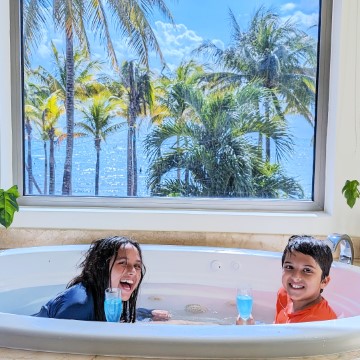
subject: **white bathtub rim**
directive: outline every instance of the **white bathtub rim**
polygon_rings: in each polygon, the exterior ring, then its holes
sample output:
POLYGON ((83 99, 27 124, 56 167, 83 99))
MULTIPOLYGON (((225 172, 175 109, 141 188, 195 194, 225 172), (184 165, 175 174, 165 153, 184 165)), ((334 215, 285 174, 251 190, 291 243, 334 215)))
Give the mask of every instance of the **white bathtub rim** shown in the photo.
MULTIPOLYGON (((145 244, 140 244, 142 250, 144 254, 149 251, 153 251, 164 250, 172 252, 193 252, 217 254, 233 254, 242 255, 263 256, 281 259, 283 253, 281 252, 262 250, 235 248, 214 247, 202 246, 178 245, 145 244)), ((4 249, 0 250, 0 258, 4 256, 37 253, 66 252, 78 251, 83 256, 89 248, 90 244, 75 244, 73 245, 57 245, 39 246, 15 248, 4 249)), ((347 268, 351 267, 354 272, 360 272, 360 267, 358 266, 351 265, 337 261, 333 261, 332 267, 336 267, 347 268)), ((81 259, 80 257, 79 262, 80 264, 81 259)))
MULTIPOLYGON (((187 252, 219 254, 249 255, 262 257, 262 256, 281 259, 283 253, 274 251, 234 248, 209 247, 205 246, 170 245, 152 244, 141 244, 141 248, 145 257, 147 252, 163 250, 171 252, 187 252)), ((84 256, 86 252, 89 248, 90 244, 76 244, 72 245, 60 245, 38 246, 31 247, 13 248, 0 250, 0 257, 5 256, 19 255, 35 253, 68 252, 79 252, 80 256, 78 264, 82 260, 81 256, 84 256)), ((360 273, 360 266, 351 265, 334 260, 331 267, 348 269, 350 267, 352 271, 360 273)))
MULTIPOLYGON (((260 250, 236 248, 218 247, 199 246, 181 245, 141 244, 140 245, 143 252, 150 251, 166 250, 173 252, 182 252, 186 251, 190 252, 213 253, 242 254, 246 254, 258 256, 263 256, 265 255, 271 257, 278 257, 283 253, 279 252, 260 250)), ((90 244, 74 244, 72 245, 55 245, 39 246, 15 248, 4 249, 0 250, 0 257, 3 256, 24 254, 33 253, 45 253, 54 251, 59 252, 68 252, 79 251, 85 254, 85 253, 89 248, 90 244)))
POLYGON ((66 353, 129 356, 176 357, 183 356, 195 358, 254 358, 264 356, 264 346, 268 357, 323 355, 359 349, 360 334, 359 329, 360 317, 308 323, 277 325, 256 325, 247 327, 232 325, 199 325, 149 324, 115 324, 70 320, 35 318, 29 316, 0 313, 0 347, 38 351, 44 351, 66 353), (277 340, 282 337, 281 347, 277 340), (185 346, 190 342, 191 346, 185 346))

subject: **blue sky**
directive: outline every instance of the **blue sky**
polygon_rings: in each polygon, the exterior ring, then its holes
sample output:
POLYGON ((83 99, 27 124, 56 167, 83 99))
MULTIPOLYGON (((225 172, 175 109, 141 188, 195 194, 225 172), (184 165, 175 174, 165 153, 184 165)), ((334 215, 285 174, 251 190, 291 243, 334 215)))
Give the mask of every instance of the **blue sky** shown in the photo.
MULTIPOLYGON (((315 0, 298 0, 291 2, 284 0, 197 0, 168 0, 167 3, 173 15, 176 27, 154 13, 153 26, 163 54, 170 68, 174 68, 178 64, 195 48, 205 40, 210 40, 223 49, 230 44, 229 8, 233 11, 242 30, 246 30, 250 19, 257 8, 263 4, 275 10, 285 20, 290 17, 305 29, 317 23, 319 2, 315 0)), ((33 61, 47 64, 50 53, 50 39, 54 41, 59 50, 64 44, 63 36, 52 33, 48 30, 50 26, 43 30, 44 38, 33 61)), ((114 36, 114 43, 120 63, 125 57, 129 59, 134 58, 134 54, 129 53, 126 45, 121 38, 114 36)), ((103 46, 94 43, 92 50, 92 56, 104 60, 105 55, 103 46)), ((156 59, 153 64, 159 65, 156 59)))
POLYGON ((228 38, 228 9, 231 9, 238 18, 240 26, 244 29, 247 27, 249 20, 257 8, 263 4, 267 7, 271 7, 283 17, 293 16, 300 23, 306 25, 312 23, 317 18, 318 4, 316 0, 306 1, 296 1, 292 2, 281 0, 261 1, 255 0, 251 1, 243 0, 178 0, 178 2, 171 2, 169 3, 175 19, 177 23, 186 24, 188 29, 196 31, 201 36, 213 39, 219 37, 223 39, 228 38))
POLYGON ((263 4, 267 7, 271 7, 285 20, 290 17, 305 29, 317 23, 318 17, 318 2, 314 0, 301 0, 292 2, 281 0, 258 1, 236 0, 180 0, 171 2, 168 4, 172 11, 176 24, 175 28, 169 24, 159 20, 155 22, 155 29, 164 55, 169 63, 176 63, 181 57, 186 55, 194 48, 199 45, 205 40, 210 40, 218 46, 223 48, 227 46, 230 40, 229 9, 234 13, 242 30, 246 30, 250 20, 256 9, 263 4))

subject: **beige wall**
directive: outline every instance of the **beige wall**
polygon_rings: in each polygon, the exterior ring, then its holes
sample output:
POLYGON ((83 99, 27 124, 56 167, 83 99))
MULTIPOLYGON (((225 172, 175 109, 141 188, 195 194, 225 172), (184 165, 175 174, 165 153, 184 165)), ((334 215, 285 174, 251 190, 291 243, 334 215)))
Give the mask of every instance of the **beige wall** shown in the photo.
MULTIPOLYGON (((131 231, 113 230, 93 230, 49 229, 0 229, 0 248, 10 248, 40 246, 80 244, 87 244, 96 239, 109 236, 119 235, 128 236, 133 238, 142 244, 156 244, 179 245, 202 246, 251 249, 271 251, 283 251, 288 239, 291 234, 273 234, 269 235, 236 233, 227 232, 223 233, 219 232, 192 232, 180 231, 176 232, 172 231, 141 231, 135 230, 131 231)), ((352 238, 354 245, 355 259, 360 259, 360 238, 352 238)), ((318 238, 325 239, 327 235, 317 235, 318 238)))

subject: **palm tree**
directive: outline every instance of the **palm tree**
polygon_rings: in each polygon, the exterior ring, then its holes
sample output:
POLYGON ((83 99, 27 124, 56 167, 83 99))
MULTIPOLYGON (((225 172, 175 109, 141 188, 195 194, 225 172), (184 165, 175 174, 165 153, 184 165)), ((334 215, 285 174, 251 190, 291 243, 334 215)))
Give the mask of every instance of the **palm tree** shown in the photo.
MULTIPOLYGON (((253 197, 257 192, 255 188, 256 181, 255 172, 260 173, 263 163, 257 147, 251 140, 251 135, 258 133, 272 135, 276 140, 279 147, 287 150, 291 149, 291 141, 281 127, 271 126, 265 117, 259 119, 257 107, 260 89, 250 84, 238 91, 235 95, 231 92, 217 92, 205 95, 199 91, 190 90, 184 96, 191 109, 191 115, 188 121, 179 123, 169 118, 150 132, 145 141, 145 146, 150 162, 148 185, 153 195, 170 195, 220 197, 253 197), (190 181, 178 180, 173 180, 170 173, 177 168, 190 171, 190 181), (177 139, 182 139, 180 145, 177 139)), ((299 195, 298 186, 290 189, 282 188, 285 193, 299 195)), ((281 188, 283 184, 278 182, 276 190, 281 188)))
POLYGON ((42 193, 33 175, 32 158, 32 139, 33 123, 37 128, 41 128, 41 121, 42 113, 39 108, 41 103, 41 99, 44 98, 44 89, 40 87, 36 84, 30 81, 31 71, 25 71, 26 80, 24 83, 24 114, 25 122, 24 126, 25 138, 27 142, 27 154, 25 163, 25 167, 27 171, 28 175, 28 194, 33 194, 33 186, 34 184, 40 195, 42 193))
POLYGON ((35 180, 32 174, 31 143, 32 123, 34 123, 38 129, 43 142, 44 154, 44 185, 43 194, 47 194, 48 190, 48 163, 49 165, 49 194, 55 194, 55 167, 54 146, 56 139, 63 136, 62 131, 57 127, 57 123, 64 110, 63 106, 58 104, 59 98, 57 92, 52 92, 46 87, 27 81, 25 97, 25 129, 28 140, 28 153, 27 168, 29 176, 29 193, 32 194, 32 187, 30 187, 30 183, 33 182, 37 188, 38 192, 42 193, 35 180), (49 163, 48 156, 47 144, 49 141, 49 163))
POLYGON ((45 24, 47 20, 47 16, 49 15, 48 8, 50 1, 29 0, 25 0, 23 4, 23 27, 24 41, 23 45, 24 51, 24 64, 26 69, 31 69, 31 54, 37 51, 41 38, 42 38, 41 31, 39 31, 39 25, 45 24))
MULTIPOLYGON (((75 105, 75 99, 83 100, 92 94, 98 92, 99 83, 95 82, 94 75, 101 67, 101 63, 98 61, 91 61, 86 56, 86 52, 83 48, 82 50, 76 50, 73 57, 74 67, 73 71, 74 77, 74 96, 73 100, 75 105)), ((41 66, 32 71, 35 78, 50 89, 50 91, 57 92, 58 98, 64 101, 65 107, 66 109, 67 89, 67 68, 66 55, 59 53, 59 52, 53 42, 51 41, 52 57, 55 68, 51 71, 41 66)), ((73 139, 78 136, 76 133, 72 132, 72 137, 73 139)), ((68 132, 62 138, 68 140, 68 132)))
POLYGON ((25 101, 24 112, 25 122, 24 127, 25 133, 25 137, 27 141, 27 159, 25 163, 26 168, 28 173, 28 194, 33 194, 33 185, 34 181, 32 165, 32 126, 31 122, 37 119, 37 109, 30 104, 25 101))
POLYGON ((43 127, 47 134, 49 142, 49 194, 51 195, 55 194, 55 164, 54 147, 56 138, 62 135, 62 131, 57 128, 57 124, 60 117, 64 112, 64 107, 59 104, 58 94, 55 92, 47 99, 41 107, 43 114, 43 127))
MULTIPOLYGON (((223 51, 211 42, 205 42, 197 49, 196 53, 208 54, 223 70, 208 75, 205 79, 220 87, 236 87, 249 82, 257 81, 258 85, 270 91, 269 97, 263 99, 263 103, 259 103, 259 110, 262 110, 267 118, 276 118, 278 122, 286 123, 285 115, 290 113, 302 115, 310 124, 314 126, 314 117, 312 111, 315 102, 316 80, 316 45, 313 39, 300 29, 290 20, 283 22, 279 16, 270 10, 260 7, 255 13, 246 32, 242 32, 233 12, 229 11, 232 30, 232 45, 223 51)), ((270 160, 270 139, 266 137, 266 160, 270 160)))
POLYGON ((148 66, 149 62, 148 53, 149 49, 153 50, 163 59, 156 37, 147 19, 155 8, 168 19, 172 20, 171 14, 163 0, 121 0, 117 1, 107 0, 101 0, 89 2, 85 0, 75 0, 71 1, 61 0, 25 0, 24 18, 25 50, 27 54, 31 53, 30 43, 38 41, 42 32, 34 30, 39 26, 38 20, 43 22, 46 18, 44 14, 38 15, 42 11, 46 11, 52 4, 54 23, 57 29, 64 32, 66 44, 66 118, 67 138, 62 191, 62 195, 72 195, 72 166, 74 123, 74 40, 77 39, 82 47, 90 54, 89 30, 98 35, 101 40, 105 40, 108 53, 114 67, 118 68, 118 64, 110 32, 109 21, 109 14, 115 21, 121 35, 125 36, 129 46, 139 57, 139 61, 148 66))
MULTIPOLYGON (((89 60, 86 56, 86 51, 83 49, 77 49, 74 53, 74 99, 79 101, 86 100, 87 97, 104 89, 104 87, 96 80, 95 75, 100 69, 101 71, 102 62, 98 60, 89 60)), ((37 69, 32 70, 32 73, 36 80, 45 85, 52 91, 58 93, 59 99, 62 99, 65 105, 66 93, 66 56, 64 53, 60 53, 53 42, 51 42, 51 48, 52 52, 51 59, 54 66, 51 70, 39 65, 37 69)))
POLYGON ((126 124, 124 123, 119 123, 113 124, 112 121, 115 117, 119 115, 121 110, 121 101, 115 98, 111 98, 110 93, 106 91, 104 91, 88 99, 88 102, 78 108, 82 113, 84 117, 84 121, 76 123, 76 126, 80 127, 83 131, 82 136, 92 136, 94 139, 94 144, 96 152, 95 190, 95 196, 97 196, 99 192, 100 157, 101 146, 101 142, 106 140, 107 136, 115 132, 126 124))
MULTIPOLYGON (((25 103, 24 111, 25 115, 25 128, 26 137, 28 141, 27 146, 27 162, 26 166, 29 177, 29 194, 32 194, 32 182, 35 185, 40 195, 42 193, 35 180, 32 173, 31 139, 32 130, 33 130, 32 124, 34 124, 39 132, 41 138, 43 142, 44 156, 44 183, 43 194, 47 194, 48 190, 48 157, 47 144, 50 139, 48 134, 53 133, 52 138, 52 144, 50 140, 50 162, 54 165, 54 156, 53 145, 55 133, 55 129, 58 119, 61 114, 61 107, 54 108, 58 100, 58 91, 53 92, 49 86, 40 84, 33 82, 34 78, 36 81, 36 71, 29 69, 25 73, 26 75, 25 88, 25 95, 24 99, 25 103), (59 111, 56 115, 55 113, 59 111)), ((50 182, 55 182, 54 178, 55 174, 53 165, 50 166, 50 182)), ((60 130, 56 129, 56 133, 58 134, 60 130)))
POLYGON ((259 198, 278 199, 285 199, 289 198, 302 199, 304 198, 304 191, 298 182, 293 178, 285 175, 283 170, 279 164, 271 164, 268 162, 264 162, 254 169, 253 176, 253 197, 259 199, 259 198))
MULTIPOLYGON (((91 61, 84 55, 86 54, 85 50, 76 50, 74 54, 74 100, 84 100, 90 95, 99 91, 101 88, 100 84, 95 81, 94 75, 101 67, 101 63, 98 61, 91 61)), ((49 93, 56 92, 58 99, 63 101, 65 106, 66 94, 66 58, 64 54, 60 54, 53 42, 51 42, 52 55, 52 59, 55 66, 53 72, 41 66, 34 70, 32 72, 33 77, 47 88, 49 93)), ((47 194, 47 155, 45 158, 45 185, 44 194, 47 194)), ((67 139, 67 134, 63 134, 59 140, 67 139)), ((47 136, 47 129, 43 127, 44 135, 47 136)), ((72 138, 78 137, 78 134, 73 132, 72 138)), ((46 147, 46 142, 48 139, 47 137, 44 146, 44 151, 47 152, 46 147)), ((43 126, 46 126, 45 121, 43 126)))
POLYGON ((142 68, 139 63, 132 61, 124 61, 119 72, 119 80, 107 79, 107 86, 111 93, 122 98, 125 107, 122 116, 126 118, 128 127, 127 144, 127 196, 137 196, 137 131, 140 126, 139 120, 151 114, 153 108, 154 98, 154 90, 149 71, 145 68, 142 68))
MULTIPOLYGON (((193 60, 183 62, 172 72, 168 76, 164 75, 159 79, 159 85, 155 87, 156 101, 154 112, 152 116, 152 122, 156 123, 160 123, 167 118, 171 118, 176 122, 184 122, 188 120, 188 112, 189 106, 185 98, 185 94, 195 87, 196 87, 200 78, 204 73, 203 67, 198 64, 193 60)), ((177 179, 180 180, 181 176, 181 169, 177 169, 177 179)), ((185 177, 188 181, 188 173, 185 177)), ((176 141, 179 143, 180 139, 176 141)))

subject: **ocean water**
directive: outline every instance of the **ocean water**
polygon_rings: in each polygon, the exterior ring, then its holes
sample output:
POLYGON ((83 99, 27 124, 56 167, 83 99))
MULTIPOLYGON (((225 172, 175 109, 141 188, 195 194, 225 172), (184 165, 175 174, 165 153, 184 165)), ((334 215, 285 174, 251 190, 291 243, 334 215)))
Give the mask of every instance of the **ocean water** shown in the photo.
MULTIPOLYGON (((125 129, 108 137, 106 142, 101 142, 99 196, 106 196, 127 197, 127 171, 126 167, 127 145, 127 133, 125 129)), ((291 131, 294 136, 295 144, 293 154, 282 162, 288 176, 294 177, 302 186, 307 200, 312 198, 313 141, 313 128, 303 120, 294 116, 289 122, 291 131)), ((93 140, 90 136, 74 139, 73 170, 73 196, 94 196, 95 190, 95 175, 96 153, 93 140)), ((42 192, 44 185, 44 162, 45 158, 43 146, 43 142, 34 136, 32 143, 33 174, 42 192)), ((138 168, 138 197, 145 197, 149 196, 146 184, 147 159, 142 150, 142 142, 145 134, 145 130, 139 133, 137 142, 138 168)), ((55 145, 55 195, 61 195, 66 143, 64 140, 60 145, 55 145)), ((34 186, 33 195, 39 195, 34 186)))

